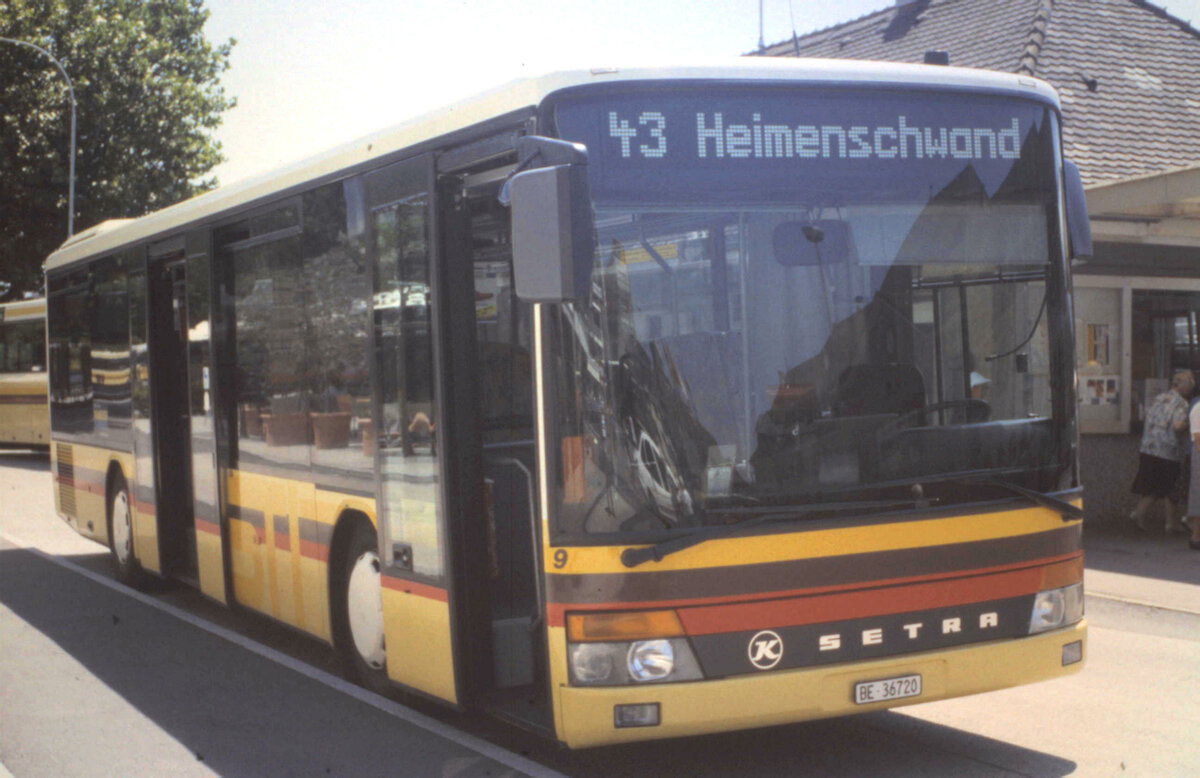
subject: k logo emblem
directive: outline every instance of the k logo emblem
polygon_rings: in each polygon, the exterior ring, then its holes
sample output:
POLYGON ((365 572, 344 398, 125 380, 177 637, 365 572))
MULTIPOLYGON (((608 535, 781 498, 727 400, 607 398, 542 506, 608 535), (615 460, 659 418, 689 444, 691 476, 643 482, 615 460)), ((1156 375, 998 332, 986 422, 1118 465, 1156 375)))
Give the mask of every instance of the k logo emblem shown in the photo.
POLYGON ((750 661, 757 669, 764 670, 771 669, 779 663, 783 654, 783 642, 779 635, 772 631, 767 630, 757 633, 748 643, 748 654, 750 661))

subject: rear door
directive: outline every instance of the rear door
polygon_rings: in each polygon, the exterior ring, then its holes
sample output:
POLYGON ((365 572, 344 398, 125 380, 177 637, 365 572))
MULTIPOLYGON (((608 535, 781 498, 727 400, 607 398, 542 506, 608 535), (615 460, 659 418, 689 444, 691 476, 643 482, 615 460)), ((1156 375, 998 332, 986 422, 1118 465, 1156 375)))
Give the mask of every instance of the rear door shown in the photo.
POLYGON ((188 398, 193 514, 199 585, 203 593, 221 602, 226 602, 225 536, 220 519, 220 500, 215 439, 214 406, 215 387, 212 355, 210 245, 210 232, 206 228, 186 235, 186 286, 188 398))

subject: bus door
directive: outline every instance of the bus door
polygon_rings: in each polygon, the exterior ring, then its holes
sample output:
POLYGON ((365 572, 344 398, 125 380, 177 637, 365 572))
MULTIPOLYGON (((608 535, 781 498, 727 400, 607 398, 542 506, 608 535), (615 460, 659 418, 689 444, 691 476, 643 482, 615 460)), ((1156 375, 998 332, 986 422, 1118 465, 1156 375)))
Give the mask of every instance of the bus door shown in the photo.
POLYGON ((447 528, 447 502, 456 500, 446 483, 446 466, 453 444, 446 441, 447 416, 442 404, 441 365, 446 355, 437 345, 442 325, 433 235, 433 159, 427 156, 400 162, 363 177, 363 193, 372 270, 373 406, 369 434, 373 440, 377 492, 376 499, 387 672, 392 681, 456 704, 460 702, 456 661, 461 640, 452 625, 456 599, 447 528))
POLYGON ((540 554, 537 515, 537 466, 534 410, 532 308, 516 298, 513 284, 510 211, 497 197, 511 165, 473 166, 468 174, 442 178, 441 221, 448 291, 447 306, 455 306, 449 351, 457 357, 449 366, 449 384, 471 392, 459 401, 470 428, 462 431, 458 495, 479 495, 480 508, 456 514, 456 535, 483 540, 460 550, 465 562, 464 590, 476 600, 463 614, 469 621, 464 630, 471 635, 479 695, 488 709, 528 726, 552 728, 546 672, 540 554))
MULTIPOLYGON (((193 523, 192 462, 189 408, 187 258, 182 239, 175 238, 151 248, 147 271, 148 299, 147 304, 148 364, 151 416, 150 437, 155 488, 157 526, 162 573, 187 580, 197 576, 195 531, 193 523)), ((139 482, 145 481, 140 470, 137 475, 139 482)))
POLYGON ((214 404, 217 395, 212 354, 210 247, 211 232, 205 228, 186 234, 185 302, 187 333, 185 348, 187 365, 187 405, 193 524, 196 562, 200 588, 203 593, 221 602, 226 602, 227 567, 225 563, 225 541, 220 518, 221 495, 218 475, 214 404))

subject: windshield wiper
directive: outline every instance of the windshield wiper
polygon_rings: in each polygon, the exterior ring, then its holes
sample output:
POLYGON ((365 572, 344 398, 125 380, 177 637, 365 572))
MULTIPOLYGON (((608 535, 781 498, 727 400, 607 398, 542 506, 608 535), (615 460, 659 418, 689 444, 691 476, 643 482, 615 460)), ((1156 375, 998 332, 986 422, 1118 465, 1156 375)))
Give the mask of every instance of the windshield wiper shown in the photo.
POLYGON ((936 482, 940 484, 955 483, 966 485, 976 484, 1001 488, 1023 497, 1037 504, 1059 513, 1064 522, 1084 518, 1084 510, 1071 503, 1054 496, 991 477, 984 476, 976 478, 970 477, 954 478, 936 482))
POLYGON ((836 512, 881 510, 913 506, 928 502, 924 500, 893 500, 889 501, 865 501, 838 503, 825 503, 802 506, 766 506, 753 510, 759 514, 732 524, 697 529, 684 535, 666 540, 651 546, 625 549, 621 555, 621 562, 629 569, 651 560, 660 561, 667 556, 715 538, 727 536, 741 530, 773 522, 794 520, 809 515, 836 512))

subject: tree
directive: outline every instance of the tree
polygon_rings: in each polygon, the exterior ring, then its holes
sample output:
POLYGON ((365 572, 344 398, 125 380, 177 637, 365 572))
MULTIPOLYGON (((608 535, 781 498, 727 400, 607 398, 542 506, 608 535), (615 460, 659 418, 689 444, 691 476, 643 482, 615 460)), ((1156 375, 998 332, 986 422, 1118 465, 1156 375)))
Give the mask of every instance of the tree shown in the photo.
MULTIPOLYGON (((223 159, 213 132, 236 101, 226 96, 218 78, 228 68, 233 39, 215 46, 202 33, 209 14, 202 0, 0 0, 0 36, 39 45, 60 61, 74 83, 77 104, 76 233, 107 219, 140 216, 216 187, 217 179, 207 174, 223 159)), ((0 42, 0 282, 11 283, 11 294, 42 289, 41 264, 66 238, 69 156, 70 106, 65 81, 48 58, 26 47, 0 42)))

